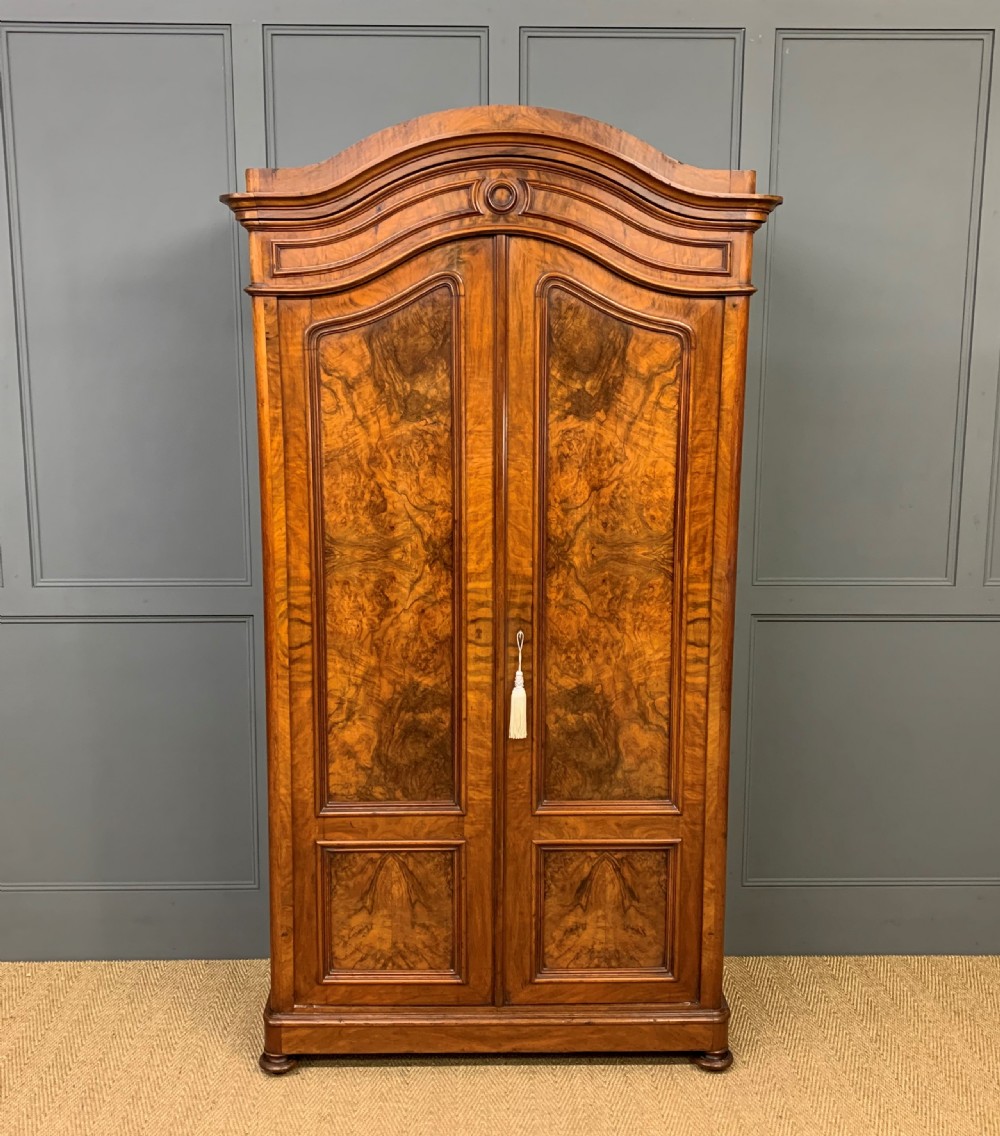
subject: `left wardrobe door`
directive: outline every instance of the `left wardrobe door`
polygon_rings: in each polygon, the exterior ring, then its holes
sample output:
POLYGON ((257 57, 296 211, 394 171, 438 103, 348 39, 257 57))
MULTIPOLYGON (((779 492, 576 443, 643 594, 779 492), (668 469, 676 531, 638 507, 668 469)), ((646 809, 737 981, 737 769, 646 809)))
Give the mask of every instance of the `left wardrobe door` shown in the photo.
MULTIPOLYGON (((300 1004, 481 1004, 493 1001, 494 489, 496 438, 494 403, 494 242, 486 237, 439 246, 340 291, 316 296, 281 296, 267 324, 279 338, 280 374, 270 376, 269 461, 275 470, 283 446, 284 484, 271 492, 275 546, 270 555, 278 649, 269 663, 279 677, 287 665, 287 703, 291 863, 271 857, 279 876, 274 905, 294 966, 293 1001, 300 1004), (287 576, 282 580, 281 549, 287 553, 287 576), (272 404, 280 387, 280 415, 272 404)), ((284 747, 272 728, 272 756, 284 747)))

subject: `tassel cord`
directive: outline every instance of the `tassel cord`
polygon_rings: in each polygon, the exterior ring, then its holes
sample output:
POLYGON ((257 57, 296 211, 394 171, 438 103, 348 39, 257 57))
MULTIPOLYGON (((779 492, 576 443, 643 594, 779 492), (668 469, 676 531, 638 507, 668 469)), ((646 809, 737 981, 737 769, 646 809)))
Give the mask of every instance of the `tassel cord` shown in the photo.
POLYGON ((524 640, 524 635, 522 631, 518 631, 516 639, 518 651, 518 666, 515 677, 514 686, 511 693, 511 702, 509 732, 509 739, 523 739, 527 737, 527 715, 526 694, 522 666, 522 655, 524 640))

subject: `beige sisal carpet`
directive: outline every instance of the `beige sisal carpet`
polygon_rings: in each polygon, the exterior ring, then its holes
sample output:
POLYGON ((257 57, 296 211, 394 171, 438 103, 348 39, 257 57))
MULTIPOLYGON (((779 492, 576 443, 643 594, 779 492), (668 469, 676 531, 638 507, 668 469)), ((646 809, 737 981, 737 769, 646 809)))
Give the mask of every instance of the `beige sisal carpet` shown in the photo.
POLYGON ((5 1136, 195 1136, 349 1136, 749 1136, 898 1134, 902 1136, 987 1136, 1000 1133, 1000 957, 839 957, 835 958, 733 958, 728 963, 728 993, 734 1008, 734 1068, 722 1075, 708 1074, 676 1058, 492 1058, 347 1060, 306 1063, 281 1079, 258 1072, 259 1012, 266 988, 265 961, 0 964, 0 1135, 5 1136))

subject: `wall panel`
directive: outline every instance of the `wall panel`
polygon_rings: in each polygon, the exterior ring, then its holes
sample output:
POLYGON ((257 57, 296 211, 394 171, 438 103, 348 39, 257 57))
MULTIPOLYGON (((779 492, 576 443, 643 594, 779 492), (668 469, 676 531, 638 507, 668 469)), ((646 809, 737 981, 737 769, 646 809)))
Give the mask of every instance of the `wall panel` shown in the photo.
POLYGON ((249 574, 247 469, 239 334, 240 314, 235 233, 215 199, 234 179, 228 30, 220 27, 57 25, 11 27, 4 36, 4 124, 10 205, 33 580, 40 585, 131 585, 247 582, 249 574))
POLYGON ((989 514, 987 529, 987 556, 985 574, 985 582, 990 585, 1000 584, 1000 409, 999 407, 994 429, 991 468, 991 480, 989 514))
POLYGON ((4 790, 0 797, 0 890, 232 889, 257 887, 256 762, 252 638, 249 620, 85 620, 5 620, 0 627, 0 688, 3 692, 4 790))
POLYGON ((320 161, 381 128, 436 110, 488 102, 488 32, 486 28, 400 26, 376 27, 328 26, 275 26, 264 28, 268 164, 294 166, 320 161))
POLYGON ((995 620, 850 618, 834 619, 761 619, 754 620, 743 883, 758 886, 796 886, 1000 882, 1000 831, 995 818, 995 802, 1000 793, 1000 762, 982 767, 983 754, 995 752, 1000 730, 996 677, 1000 672, 1000 626, 995 620))
POLYGON ((779 32, 776 43, 771 189, 787 196, 769 231, 764 339, 765 354, 757 479, 756 583, 948 582, 954 575, 990 58, 988 37, 980 33, 842 32, 779 32))
POLYGON ((1000 340, 1000 144, 987 119, 1000 91, 992 66, 995 0, 815 0, 806 9, 790 0, 602 0, 509 0, 505 4, 352 0, 156 0, 0 0, 0 88, 9 224, 0 225, 0 476, 0 957, 223 957, 267 952, 266 867, 257 844, 264 752, 255 436, 244 236, 216 197, 242 183, 243 167, 319 161, 378 128, 437 108, 490 101, 556 106, 616 123, 689 163, 757 168, 759 186, 786 196, 758 238, 749 371, 735 663, 728 949, 732 951, 999 951, 997 843, 988 807, 998 794, 995 698, 1000 614, 1000 419, 996 419, 1000 340))
POLYGON ((612 123, 643 138, 681 161, 711 168, 726 168, 739 165, 743 37, 741 29, 603 28, 521 28, 520 102, 526 104, 568 110, 612 123))

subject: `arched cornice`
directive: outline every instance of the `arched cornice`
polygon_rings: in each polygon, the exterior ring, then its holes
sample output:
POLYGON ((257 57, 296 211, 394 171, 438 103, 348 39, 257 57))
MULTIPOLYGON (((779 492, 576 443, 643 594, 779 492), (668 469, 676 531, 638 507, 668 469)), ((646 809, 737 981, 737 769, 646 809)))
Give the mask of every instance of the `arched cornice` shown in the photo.
POLYGON ((480 232, 530 235, 578 247, 636 279, 693 292, 749 291, 749 241, 739 239, 758 227, 781 198, 754 193, 754 172, 704 169, 680 163, 633 136, 608 124, 560 111, 518 106, 486 106, 443 111, 382 130, 323 162, 304 167, 247 170, 247 191, 222 197, 245 227, 262 235, 250 291, 306 293, 347 286, 428 245, 480 232))

